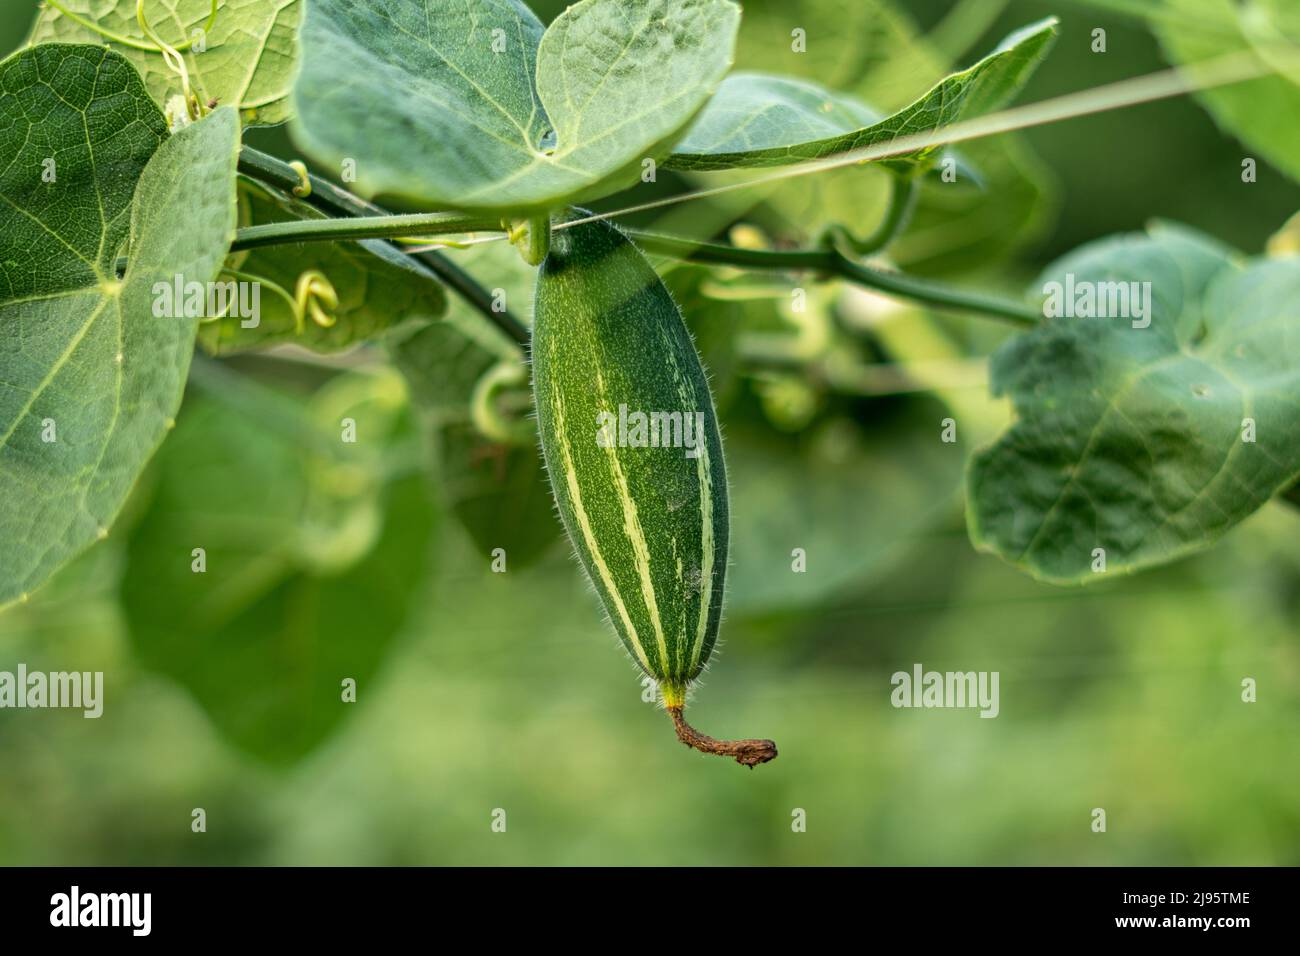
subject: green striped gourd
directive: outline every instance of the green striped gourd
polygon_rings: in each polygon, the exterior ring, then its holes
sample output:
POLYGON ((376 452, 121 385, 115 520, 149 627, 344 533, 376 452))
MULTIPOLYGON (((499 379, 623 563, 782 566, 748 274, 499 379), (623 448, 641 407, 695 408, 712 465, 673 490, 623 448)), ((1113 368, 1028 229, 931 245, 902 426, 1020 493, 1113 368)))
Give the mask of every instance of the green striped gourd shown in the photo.
POLYGON ((770 741, 717 741, 696 732, 682 718, 687 689, 708 661, 719 631, 729 539, 728 493, 720 435, 706 377, 678 308, 645 258, 621 232, 603 221, 557 231, 538 275, 532 346, 533 383, 542 449, 555 499, 567 532, 623 644, 642 669, 655 680, 681 740, 697 749, 728 755, 751 767, 777 755, 770 741))

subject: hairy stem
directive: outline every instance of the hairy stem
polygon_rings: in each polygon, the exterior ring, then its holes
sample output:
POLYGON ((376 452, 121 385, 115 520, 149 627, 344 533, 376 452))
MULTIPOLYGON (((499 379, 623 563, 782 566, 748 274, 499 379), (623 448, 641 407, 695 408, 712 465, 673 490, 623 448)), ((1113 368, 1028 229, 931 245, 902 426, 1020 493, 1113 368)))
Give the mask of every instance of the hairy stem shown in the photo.
POLYGON ((1042 320, 1039 310, 1027 304, 900 273, 881 270, 866 266, 846 256, 837 249, 774 250, 741 248, 630 230, 629 234, 645 250, 677 258, 694 261, 782 271, 814 271, 839 277, 863 286, 900 297, 936 306, 962 310, 1027 328, 1035 326, 1042 320))
POLYGON ((232 252, 264 246, 307 242, 388 238, 401 236, 458 234, 499 229, 499 221, 490 218, 446 212, 286 221, 246 227, 239 230, 231 247, 232 252))
POLYGON ((775 742, 764 739, 748 739, 729 741, 719 740, 701 733, 685 721, 683 714, 684 705, 672 704, 666 708, 674 723, 678 739, 684 744, 703 753, 731 757, 741 764, 751 768, 774 759, 778 754, 775 742))
POLYGON ((527 247, 525 251, 525 260, 532 266, 540 266, 549 251, 551 236, 551 224, 549 214, 531 218, 528 222, 527 229, 527 247))
MULTIPOLYGON (((468 273, 449 259, 435 251, 408 252, 397 246, 392 246, 425 266, 488 320, 518 344, 526 348, 529 341, 528 327, 510 311, 498 311, 491 294, 468 273)), ((331 181, 315 175, 309 175, 310 194, 301 199, 324 214, 334 217, 386 216, 386 210, 357 196, 331 181)), ((245 145, 240 152, 239 167, 241 173, 288 193, 301 186, 301 176, 289 163, 245 145)))

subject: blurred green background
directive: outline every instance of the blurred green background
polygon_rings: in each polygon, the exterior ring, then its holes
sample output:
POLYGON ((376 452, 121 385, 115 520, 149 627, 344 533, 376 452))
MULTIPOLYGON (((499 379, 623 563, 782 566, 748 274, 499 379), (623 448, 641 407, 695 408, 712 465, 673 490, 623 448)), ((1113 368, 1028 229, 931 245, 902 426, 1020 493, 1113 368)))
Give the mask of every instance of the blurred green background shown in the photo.
MULTIPOLYGON (((807 319, 866 370, 858 393, 846 395, 813 372, 798 378, 756 373, 737 359, 737 335, 791 334, 796 318, 784 311, 794 281, 663 265, 712 370, 726 437, 735 518, 731 595, 720 648, 690 710, 694 724, 715 736, 771 736, 782 755, 754 772, 684 750, 615 639, 558 531, 530 448, 503 450, 418 413, 438 382, 405 381, 372 349, 330 363, 290 356, 200 361, 180 422, 111 536, 24 604, 0 614, 0 669, 104 670, 105 716, 89 721, 73 710, 0 713, 0 864, 1300 864, 1300 511, 1272 503, 1209 552, 1156 571, 1079 590, 1042 586, 968 544, 959 494, 964 457, 1005 423, 1006 408, 986 398, 982 357, 1007 333, 984 321, 931 314, 836 285, 812 285, 807 319), (926 669, 1001 672, 1001 715, 891 708, 890 675, 922 662, 926 669), (889 368, 899 363, 930 389, 890 386, 889 368), (362 440, 339 449, 337 421, 355 419, 362 440), (960 421, 960 444, 938 441, 940 419, 960 421), (206 546, 210 572, 190 574, 190 548, 206 546), (486 551, 506 547, 508 572, 492 573, 486 551), (793 547, 808 550, 808 572, 790 573, 793 547), (340 701, 340 680, 357 680, 357 702, 340 701), (1258 702, 1242 703, 1241 681, 1258 681, 1258 702), (1106 810, 1107 832, 1092 832, 1093 808, 1106 810), (191 811, 202 807, 208 830, 192 832, 191 811), (794 810, 806 811, 806 833, 791 830, 794 810)), ((1080 243, 1161 217, 1187 222, 1255 254, 1300 204, 1300 188, 1264 162, 1254 185, 1239 181, 1243 146, 1186 97, 1062 123, 962 148, 989 181, 985 192, 930 190, 896 258, 912 269, 1001 290, 1018 290, 1049 260, 1080 243)), ((1020 100, 1028 101, 1166 67, 1160 46, 1128 3, 806 1, 746 5, 739 64, 804 73, 896 107, 1024 22, 1060 15, 1061 40, 1020 100), (808 27, 806 60, 787 56, 790 24, 808 27), (1108 30, 1108 53, 1089 50, 1096 26, 1108 30)), ((740 220, 776 241, 803 239, 827 218, 879 214, 884 175, 856 169, 715 203, 691 203, 644 220, 709 236, 740 220)), ((12 2, 0 24, 5 49, 20 45, 30 19, 12 2)), ((515 263, 467 256, 484 280, 508 285, 515 263)), ((282 130, 249 139, 292 158, 282 130)), ((645 198, 700 184, 664 175, 645 198)))

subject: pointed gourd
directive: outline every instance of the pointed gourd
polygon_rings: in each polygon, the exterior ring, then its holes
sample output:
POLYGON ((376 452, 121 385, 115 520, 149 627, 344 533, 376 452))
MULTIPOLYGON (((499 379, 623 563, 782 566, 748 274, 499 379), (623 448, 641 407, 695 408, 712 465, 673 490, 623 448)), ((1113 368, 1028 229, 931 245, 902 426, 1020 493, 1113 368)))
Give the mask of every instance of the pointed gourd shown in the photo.
POLYGON ((532 346, 533 383, 541 444, 554 496, 567 533, 623 644, 640 667, 655 680, 681 740, 696 749, 731 756, 750 767, 773 758, 777 752, 770 740, 718 741, 695 732, 682 718, 688 686, 701 674, 715 645, 721 618, 729 539, 729 505, 721 439, 706 376, 680 312, 647 260, 621 232, 603 221, 556 230, 538 276, 532 346))

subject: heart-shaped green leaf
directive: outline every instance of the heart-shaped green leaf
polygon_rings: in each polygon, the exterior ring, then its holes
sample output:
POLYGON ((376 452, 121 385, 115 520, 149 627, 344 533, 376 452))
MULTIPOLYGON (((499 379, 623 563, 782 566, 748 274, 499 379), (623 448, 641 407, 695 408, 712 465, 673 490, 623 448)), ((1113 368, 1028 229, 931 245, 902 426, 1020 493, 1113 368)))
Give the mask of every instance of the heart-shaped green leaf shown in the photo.
MULTIPOLYGON (((212 100, 238 108, 246 125, 283 123, 289 116, 289 95, 297 59, 296 35, 302 18, 303 3, 298 0, 223 0, 209 30, 183 53, 193 88, 204 102, 212 100)), ((157 103, 165 105, 170 97, 181 93, 181 80, 166 64, 160 52, 135 49, 85 25, 87 21, 105 31, 150 46, 137 21, 137 0, 61 0, 61 5, 83 23, 48 5, 40 11, 28 42, 56 41, 84 43, 110 43, 136 67, 157 103)), ((163 40, 176 46, 192 41, 209 21, 212 0, 146 0, 144 11, 152 28, 163 40)))
POLYGON ((327 165, 354 159, 358 190, 417 205, 511 212, 542 210, 613 193, 636 182, 645 158, 661 159, 720 82, 730 64, 740 10, 728 0, 583 0, 566 10, 546 29, 519 0, 470 0, 452 5, 431 0, 393 0, 380 6, 348 0, 314 0, 302 31, 304 65, 295 92, 298 118, 293 131, 302 148, 327 165))
POLYGON ((146 512, 128 539, 122 601, 133 647, 144 664, 173 678, 193 694, 221 732, 239 747, 270 763, 291 763, 319 744, 348 714, 342 682, 355 680, 359 703, 371 697, 373 676, 410 611, 427 573, 431 539, 437 520, 424 475, 409 471, 410 424, 400 377, 390 371, 377 375, 353 375, 334 380, 306 406, 241 379, 213 381, 223 400, 201 395, 184 409, 175 433, 159 454, 146 512), (347 420, 353 422, 355 442, 340 441, 347 420), (176 639, 179 620, 185 621, 184 640, 176 639))
POLYGON ((1189 230, 1157 225, 1148 234, 1107 239, 1085 247, 1051 267, 1043 278, 1050 302, 1073 303, 1073 315, 1103 312, 1121 317, 1057 317, 1009 342, 992 360, 992 389, 1011 398, 1019 420, 997 441, 974 458, 968 473, 968 521, 973 542, 1047 581, 1080 583, 1165 562, 1207 546, 1300 476, 1300 257, 1239 263, 1225 248, 1189 230))
POLYGON ((733 564, 729 574, 728 610, 737 615, 817 603, 888 565, 907 541, 949 509, 960 485, 962 454, 960 447, 937 440, 947 412, 943 403, 929 396, 910 396, 878 403, 868 428, 843 415, 826 419, 797 436, 783 434, 735 411, 722 414, 732 474, 733 564), (806 573, 792 573, 797 548, 807 563, 806 573))
MULTIPOLYGON (((446 297, 437 277, 430 270, 384 241, 370 240, 358 243, 309 243, 266 246, 231 255, 226 266, 262 280, 256 317, 232 315, 200 326, 199 343, 208 353, 223 355, 281 344, 295 344, 320 352, 339 351, 376 336, 404 322, 428 322, 440 317, 446 306, 446 297), (332 324, 322 325, 307 316, 299 329, 293 307, 270 283, 292 296, 301 275, 318 270, 329 282, 338 298, 337 306, 323 308, 332 324)), ((239 181, 242 226, 321 218, 322 214, 299 200, 274 193, 249 180, 239 181)))
POLYGON ((0 604, 19 598, 98 538, 104 536, 140 472, 172 424, 189 367, 197 321, 195 317, 156 317, 155 284, 206 283, 215 277, 235 231, 234 183, 239 130, 236 113, 224 108, 168 139, 162 115, 128 61, 102 47, 50 44, 24 50, 0 64, 0 198, 0 488, 0 604), (128 260, 124 278, 116 277, 115 262, 125 242, 128 260))
MULTIPOLYGON (((1050 18, 1020 29, 1007 37, 996 50, 966 70, 948 76, 914 102, 885 119, 852 97, 830 92, 810 81, 750 72, 729 75, 665 164, 675 169, 704 170, 781 165, 821 159, 910 135, 927 132, 996 109, 1014 96, 1047 53, 1056 35, 1056 19, 1050 18)), ((906 172, 925 165, 934 155, 934 147, 884 161, 892 167, 906 172)))

